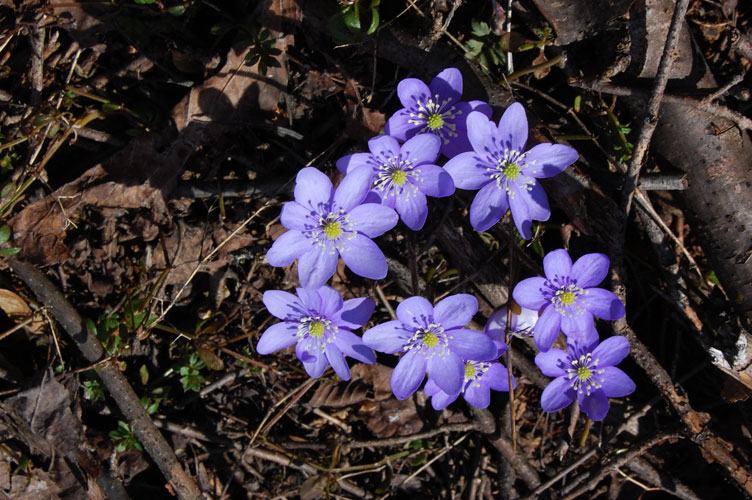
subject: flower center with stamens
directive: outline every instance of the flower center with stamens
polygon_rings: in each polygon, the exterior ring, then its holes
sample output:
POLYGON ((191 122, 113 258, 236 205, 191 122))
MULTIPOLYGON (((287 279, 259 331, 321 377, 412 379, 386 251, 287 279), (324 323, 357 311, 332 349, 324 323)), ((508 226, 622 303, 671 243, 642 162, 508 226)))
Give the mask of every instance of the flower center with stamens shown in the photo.
POLYGON ((559 300, 560 300, 562 304, 567 305, 567 306, 573 304, 577 296, 576 294, 570 291, 567 291, 562 293, 559 296, 559 300))
POLYGON ((503 168, 503 173, 508 180, 515 181, 520 177, 521 171, 520 167, 514 163, 510 163, 503 168))
POLYGON ((319 321, 314 321, 309 324, 308 328, 309 334, 313 337, 322 337, 324 332, 324 324, 319 321))
POLYGON ((296 335, 299 342, 302 342, 307 352, 314 354, 317 352, 324 352, 327 344, 335 340, 338 329, 330 320, 317 316, 306 316, 300 318, 296 335))
MULTIPOLYGON (((510 198, 514 197, 515 192, 514 188, 523 189, 530 191, 535 183, 535 179, 523 171, 520 163, 526 155, 515 150, 504 149, 494 152, 490 152, 486 157, 486 161, 490 164, 486 169, 487 175, 493 180, 500 189, 504 189, 508 194, 510 198)), ((530 173, 533 174, 537 171, 532 168, 533 162, 526 163, 530 173)))
POLYGON ((443 127, 444 121, 440 114, 433 114, 428 117, 426 122, 429 128, 434 131, 443 127))
POLYGON ((418 328, 404 346, 403 351, 408 352, 414 349, 427 358, 430 358, 437 354, 443 358, 449 352, 448 343, 449 337, 444 331, 443 327, 439 324, 430 324, 423 328, 418 328))
POLYGON ((410 159, 403 158, 402 154, 390 156, 385 154, 377 159, 382 162, 375 170, 376 176, 374 183, 374 187, 383 193, 382 198, 386 196, 402 196, 415 195, 418 189, 413 183, 415 181, 420 181, 420 170, 417 170, 410 159))
POLYGON ((566 368, 567 377, 570 381, 570 386, 580 394, 585 393, 589 396, 593 390, 601 388, 604 378, 601 376, 605 370, 597 368, 598 363, 598 359, 593 360, 591 352, 580 356, 576 359, 571 359, 571 368, 566 368))
POLYGON ((394 170, 392 173, 392 183, 396 186, 400 187, 406 182, 407 178, 407 173, 403 170, 394 170))
POLYGON ((425 100, 417 100, 415 107, 410 109, 409 114, 408 123, 412 125, 421 126, 419 132, 424 133, 433 133, 441 139, 444 144, 448 144, 451 138, 460 137, 456 130, 456 124, 454 123, 463 112, 451 103, 454 103, 451 98, 443 99, 437 94, 425 100))
POLYGON ((569 278, 562 280, 557 278, 552 282, 548 280, 546 284, 550 291, 544 292, 548 296, 555 310, 561 314, 571 317, 577 316, 583 313, 587 308, 588 304, 585 298, 589 290, 578 287, 575 282, 569 282, 569 278))
MULTIPOLYGON (((475 387, 480 387, 479 380, 481 379, 491 366, 491 363, 474 361, 466 361, 465 366, 464 383, 471 383, 475 387)), ((463 390, 468 386, 464 386, 463 390)))
POLYGON ((331 221, 326 223, 323 229, 324 233, 329 240, 334 240, 341 236, 343 232, 341 225, 338 221, 331 221))
POLYGON ((465 374, 464 376, 466 380, 475 378, 477 371, 474 365, 470 363, 466 363, 465 368, 465 374))

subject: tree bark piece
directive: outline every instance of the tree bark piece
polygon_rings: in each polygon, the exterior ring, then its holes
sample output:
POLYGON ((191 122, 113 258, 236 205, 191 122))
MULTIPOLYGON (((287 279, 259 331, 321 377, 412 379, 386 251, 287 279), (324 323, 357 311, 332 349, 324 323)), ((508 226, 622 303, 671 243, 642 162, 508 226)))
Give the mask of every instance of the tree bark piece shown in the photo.
MULTIPOLYGON (((180 500, 198 500, 204 498, 194 481, 181 466, 173 450, 154 425, 139 399, 124 376, 112 361, 108 360, 100 364, 95 369, 128 422, 131 429, 172 486, 180 500)), ((9 259, 10 268, 32 291, 40 302, 49 307, 53 315, 73 340, 89 363, 96 364, 104 359, 105 352, 99 340, 89 331, 80 315, 47 277, 32 265, 13 259, 9 259)))

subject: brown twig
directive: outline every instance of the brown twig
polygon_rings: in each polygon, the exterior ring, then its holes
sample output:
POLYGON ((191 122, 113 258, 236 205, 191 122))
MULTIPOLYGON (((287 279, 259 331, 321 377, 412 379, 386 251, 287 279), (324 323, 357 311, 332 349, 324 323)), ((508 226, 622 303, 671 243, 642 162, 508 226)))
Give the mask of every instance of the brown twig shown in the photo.
MULTIPOLYGON (((112 361, 98 366, 95 371, 102 380, 136 436, 174 489, 180 500, 197 500, 204 497, 193 480, 182 467, 171 447, 157 429, 127 380, 112 361)), ((89 331, 80 315, 47 278, 34 266, 9 258, 10 269, 33 291, 39 301, 47 306, 75 343, 88 362, 97 363, 106 355, 100 341, 89 331)))
POLYGON ((632 156, 625 180, 622 192, 621 207, 626 217, 629 214, 641 167, 651 139, 657 125, 660 106, 670 74, 671 67, 675 56, 675 51, 684 22, 689 0, 678 0, 674 8, 674 12, 656 77, 655 77, 645 116, 642 121, 638 138, 635 144, 632 156))

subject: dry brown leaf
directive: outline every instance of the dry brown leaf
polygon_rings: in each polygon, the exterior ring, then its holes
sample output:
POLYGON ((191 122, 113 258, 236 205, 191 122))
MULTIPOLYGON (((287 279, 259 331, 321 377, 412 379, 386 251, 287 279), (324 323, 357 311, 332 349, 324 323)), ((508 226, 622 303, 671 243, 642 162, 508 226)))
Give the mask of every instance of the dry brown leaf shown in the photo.
MULTIPOLYGON (((5 289, 0 289, 0 307, 11 320, 18 324, 34 313, 24 299, 12 291, 5 289)), ((40 317, 35 317, 26 327, 35 333, 41 333, 45 325, 44 319, 40 317)))

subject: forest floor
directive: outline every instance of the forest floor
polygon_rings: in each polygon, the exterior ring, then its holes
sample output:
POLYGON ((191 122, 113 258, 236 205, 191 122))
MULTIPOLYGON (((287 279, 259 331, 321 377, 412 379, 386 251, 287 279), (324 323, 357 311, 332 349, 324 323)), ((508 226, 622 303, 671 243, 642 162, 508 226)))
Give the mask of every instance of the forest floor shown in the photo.
POLYGON ((749 498, 752 494, 752 359, 749 264, 752 247, 742 219, 752 213, 749 127, 752 6, 735 0, 675 2, 685 6, 665 92, 659 78, 675 1, 576 2, 424 0, 347 2, 163 0, 14 0, 0 5, 0 497, 13 499, 144 498, 337 498, 489 499, 494 498, 749 498), (401 106, 396 87, 404 78, 430 80, 448 66, 461 70, 465 99, 489 102, 495 123, 513 101, 524 105, 530 128, 528 146, 549 141, 575 147, 580 159, 562 174, 542 182, 551 202, 551 218, 534 224, 532 240, 520 239, 509 212, 488 232, 473 232, 467 214, 475 193, 458 189, 451 197, 429 199, 428 221, 415 232, 401 223, 375 241, 388 259, 388 277, 374 281, 353 274, 341 261, 329 285, 345 298, 370 297, 376 311, 362 330, 393 319, 399 302, 419 294, 433 303, 455 293, 473 294, 480 305, 469 329, 482 330, 492 312, 508 304, 510 284, 543 273, 543 255, 563 247, 575 258, 590 253, 608 254, 613 268, 604 283, 626 303, 626 319, 597 323, 601 336, 625 335, 633 351, 620 366, 637 384, 633 394, 613 399, 606 419, 591 424, 575 405, 551 414, 540 409, 541 392, 550 381, 533 364, 537 350, 529 335, 512 338, 511 363, 517 381, 511 414, 509 394, 494 391, 487 411, 472 410, 462 399, 437 412, 421 390, 403 401, 392 396, 389 379, 398 357, 379 354, 374 365, 350 363, 351 379, 343 382, 330 368, 318 379, 309 378, 292 348, 261 356, 255 348, 264 331, 278 321, 262 303, 263 292, 299 287, 297 267, 271 268, 264 255, 285 230, 280 221, 281 206, 293 198, 296 174, 313 165, 339 183, 338 158, 365 150, 401 106), (682 163, 703 162, 716 150, 730 167, 709 180, 682 163), (696 201, 720 178, 735 189, 724 189, 727 208, 696 201), (651 102, 671 111, 658 122, 646 118, 651 102), (708 113, 694 141, 698 118, 683 118, 684 108, 708 113))

